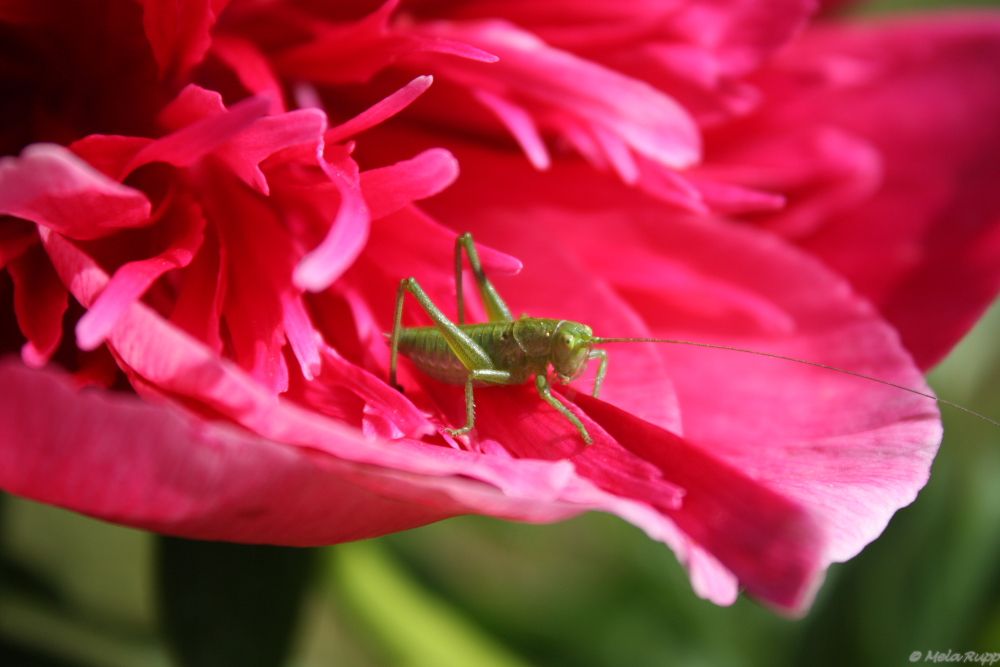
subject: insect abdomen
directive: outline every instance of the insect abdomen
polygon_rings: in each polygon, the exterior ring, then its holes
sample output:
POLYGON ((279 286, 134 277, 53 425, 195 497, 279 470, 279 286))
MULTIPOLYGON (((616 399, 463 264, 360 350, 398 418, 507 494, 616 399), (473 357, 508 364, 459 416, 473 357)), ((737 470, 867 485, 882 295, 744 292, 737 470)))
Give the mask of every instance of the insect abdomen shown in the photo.
MULTIPOLYGON (((468 371, 450 349, 440 331, 433 327, 410 327, 400 330, 399 352, 410 359, 421 371, 440 381, 451 384, 465 384, 468 371)), ((523 383, 534 371, 532 365, 514 338, 513 333, 514 322, 497 322, 491 323, 464 325, 460 327, 492 360, 495 369, 512 372, 511 384, 523 383)))

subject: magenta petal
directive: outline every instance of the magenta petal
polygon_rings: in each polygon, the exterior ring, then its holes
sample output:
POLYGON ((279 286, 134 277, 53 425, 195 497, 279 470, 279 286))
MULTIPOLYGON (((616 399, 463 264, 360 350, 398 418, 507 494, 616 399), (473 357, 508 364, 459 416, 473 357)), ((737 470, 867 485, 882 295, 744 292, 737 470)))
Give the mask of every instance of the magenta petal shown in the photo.
POLYGON ((77 322, 76 333, 78 346, 84 350, 92 350, 100 345, 131 303, 139 299, 158 278, 169 271, 188 266, 202 241, 202 233, 205 223, 200 210, 191 202, 178 206, 179 210, 172 211, 169 215, 177 216, 184 227, 180 232, 182 236, 172 241, 170 247, 158 255, 147 259, 128 262, 116 270, 107 286, 84 316, 77 322))
POLYGON ((444 35, 479 45, 500 57, 498 64, 487 68, 464 61, 449 63, 441 69, 453 80, 473 90, 500 90, 526 108, 582 120, 595 129, 610 133, 637 153, 671 167, 688 167, 700 158, 700 137, 698 129, 685 109, 664 93, 640 81, 548 45, 533 35, 512 25, 497 21, 458 23, 434 23, 418 28, 428 34, 444 35))
POLYGON ((486 91, 481 90, 474 93, 475 98, 487 108, 495 114, 519 144, 531 163, 536 169, 543 170, 547 169, 551 162, 547 149, 536 124, 527 110, 507 100, 500 96, 486 91))
MULTIPOLYGON (((263 96, 246 99, 236 104, 227 111, 206 117, 148 145, 137 153, 125 168, 126 173, 153 162, 160 162, 182 167, 190 166, 243 131, 268 112, 270 105, 268 98, 263 96)), ((185 96, 198 87, 191 85, 180 95, 185 96)), ((174 109, 172 113, 179 114, 181 111, 174 109)))
POLYGON ((12 261, 16 259, 39 241, 36 227, 29 222, 11 218, 0 221, 0 271, 12 261))
MULTIPOLYGON (((385 467, 360 465, 259 437, 223 422, 204 421, 165 405, 154 406, 125 396, 94 391, 78 393, 66 379, 47 372, 31 371, 8 359, 0 363, 0 384, 13 389, 10 399, 0 403, 0 489, 119 523, 192 538, 308 546, 355 540, 401 530, 469 511, 533 521, 554 521, 579 512, 581 508, 545 497, 543 485, 567 488, 569 465, 508 461, 494 464, 500 476, 512 481, 504 490, 460 475, 423 477, 385 467), (61 418, 55 421, 45 406, 55 401, 61 406, 61 418), (558 472, 545 477, 530 473, 532 469, 558 472)), ((358 434, 337 435, 339 447, 367 447, 358 434)), ((584 484, 572 483, 573 495, 600 497, 584 484)), ((471 471, 479 464, 469 456, 464 456, 471 471)), ((442 457, 455 459, 453 451, 440 449, 442 457)), ((398 449, 406 445, 399 443, 386 447, 398 449)))
POLYGON ((388 96, 353 118, 337 126, 330 128, 325 135, 325 141, 331 144, 343 141, 387 120, 407 107, 428 89, 434 81, 432 76, 426 75, 417 77, 402 88, 388 96))
MULTIPOLYGON (((471 226, 486 242, 499 243, 489 235, 499 234, 526 259, 525 276, 499 284, 515 310, 538 299, 551 282, 550 257, 565 255, 588 272, 586 280, 560 266, 557 274, 575 287, 555 294, 548 314, 588 321, 598 335, 617 336, 629 319, 576 310, 579 286, 593 280, 624 301, 630 315, 659 336, 735 346, 803 358, 865 373, 920 390, 930 391, 892 329, 838 277, 814 259, 766 233, 708 219, 688 219, 580 166, 558 165, 541 175, 511 157, 455 148, 466 176, 428 204, 438 217, 454 224, 467 225, 464 214, 474 203, 479 212, 471 226), (615 245, 607 243, 607 229, 614 228, 615 245), (529 281, 535 267, 544 275, 529 281)), ((621 381, 626 387, 665 378, 676 385, 685 438, 710 448, 715 457, 747 473, 772 490, 806 508, 823 529, 827 561, 849 559, 882 531, 893 513, 910 502, 925 483, 942 430, 934 401, 833 372, 745 354, 662 345, 651 351, 639 344, 609 346, 608 383, 621 381), (629 359, 654 352, 663 365, 629 368, 629 359)), ((648 390, 609 398, 616 406, 642 417, 656 393, 648 390)))
POLYGON ((300 289, 315 292, 324 290, 341 275, 353 262, 361 251, 368 237, 370 215, 358 184, 349 176, 337 167, 328 165, 325 170, 341 195, 341 204, 326 236, 319 245, 302 258, 293 273, 293 283, 300 289))
POLYGON ((63 320, 68 304, 68 293, 41 247, 36 245, 31 247, 9 264, 8 269, 14 284, 14 306, 19 327, 28 341, 22 348, 22 359, 27 365, 36 367, 44 365, 55 351, 62 339, 63 320))
POLYGON ((321 352, 321 336, 311 322, 300 295, 294 293, 290 290, 286 290, 282 293, 281 304, 283 315, 282 324, 290 347, 299 363, 302 374, 305 380, 312 381, 322 366, 321 352))
POLYGON ((434 429, 425 415, 421 412, 395 388, 389 386, 386 382, 343 358, 333 350, 328 348, 322 351, 323 363, 323 375, 317 380, 318 386, 326 386, 333 383, 347 388, 365 401, 367 406, 390 421, 398 428, 400 436, 416 438, 434 433, 434 429))
POLYGON ((195 538, 304 545, 322 544, 377 535, 438 520, 457 508, 435 507, 433 489, 423 491, 426 502, 419 502, 406 491, 411 482, 394 477, 387 471, 357 466, 262 439, 223 422, 207 422, 166 406, 153 406, 123 395, 75 391, 65 377, 27 370, 8 360, 0 362, 0 383, 10 391, 0 405, 0 486, 10 492, 119 523, 195 538), (53 419, 45 405, 60 405, 60 419, 53 419))
POLYGON ((25 148, 20 157, 0 158, 0 213, 25 218, 75 239, 94 239, 124 228, 140 226, 147 223, 152 207, 143 193, 109 179, 63 147, 47 144, 37 144, 25 148))
POLYGON ((432 196, 449 186, 458 176, 459 165, 456 159, 445 149, 430 149, 413 158, 385 167, 370 170, 361 173, 361 188, 372 218, 376 219, 395 212, 414 201, 432 196))
MULTIPOLYGON (((849 192, 835 201, 837 207, 811 225, 809 235, 788 234, 851 281, 855 288, 875 303, 896 328, 921 367, 933 366, 967 331, 1000 290, 1000 127, 1000 87, 996 86, 1000 59, 1000 22, 995 13, 983 12, 880 21, 866 25, 841 23, 805 33, 762 84, 770 102, 761 108, 757 123, 745 129, 748 137, 763 137, 777 129, 834 126, 876 155, 879 169, 867 191, 849 192)), ((792 186, 791 206, 816 210, 816 194, 822 197, 830 190, 814 180, 800 195, 792 186)))
MULTIPOLYGON (((511 495, 511 502, 532 501, 537 507, 531 508, 496 510, 500 515, 532 520, 551 520, 581 511, 582 507, 537 506, 538 501, 554 502, 567 484, 570 467, 563 462, 539 464, 472 455, 411 440, 402 440, 391 443, 361 441, 356 430, 276 397, 272 391, 191 337, 175 328, 143 304, 134 302, 120 323, 109 335, 109 343, 124 365, 160 392, 194 399, 266 438, 284 442, 293 447, 322 452, 356 463, 366 463, 421 475, 440 476, 456 475, 475 478, 511 495)), ((106 285, 109 278, 87 255, 61 237, 45 232, 42 240, 61 276, 68 282, 76 299, 88 306, 106 285)), ((493 514, 488 503, 503 501, 490 497, 480 511, 493 514)))
POLYGON ((585 412, 627 448, 662 470, 665 478, 684 491, 681 507, 666 512, 685 533, 733 572, 751 595, 790 611, 798 611, 809 605, 826 565, 823 531, 805 507, 783 496, 705 451, 670 433, 641 420, 611 405, 581 394, 575 400, 585 412))
POLYGON ((276 114, 284 112, 282 84, 276 76, 269 62, 252 42, 240 38, 217 34, 212 37, 211 53, 233 71, 240 82, 251 95, 263 95, 272 101, 271 113, 276 114))
POLYGON ((178 1, 156 0, 143 0, 143 25, 161 73, 165 77, 175 77, 185 74, 201 61, 211 44, 210 32, 218 14, 229 0, 184 0, 178 1))
POLYGON ((242 180, 264 194, 269 194, 268 182, 259 165, 265 159, 285 148, 308 143, 319 149, 326 123, 325 113, 314 109, 304 109, 258 119, 226 144, 220 147, 216 154, 242 180))

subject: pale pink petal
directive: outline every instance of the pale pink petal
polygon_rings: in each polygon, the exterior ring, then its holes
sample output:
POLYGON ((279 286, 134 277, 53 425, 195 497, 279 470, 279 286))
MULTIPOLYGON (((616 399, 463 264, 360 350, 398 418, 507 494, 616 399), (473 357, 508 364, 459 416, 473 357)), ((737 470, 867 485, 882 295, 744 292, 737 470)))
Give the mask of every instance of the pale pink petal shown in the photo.
POLYGON ((667 95, 644 83, 547 45, 532 35, 509 24, 495 21, 460 23, 433 23, 415 27, 421 34, 444 35, 479 45, 498 55, 501 59, 495 65, 485 67, 464 61, 441 63, 439 70, 443 76, 472 90, 499 91, 519 102, 522 107, 569 115, 615 135, 637 152, 671 167, 686 167, 700 158, 700 139, 698 130, 685 110, 667 95))
POLYGON ((337 143, 354 136, 393 117, 411 104, 430 87, 433 82, 433 76, 426 75, 417 77, 400 89, 370 107, 358 115, 343 123, 327 130, 324 138, 327 143, 337 143))
POLYGON ((606 159, 624 183, 633 185, 639 180, 639 168, 626 143, 615 135, 599 127, 593 127, 592 133, 598 145, 603 152, 606 159))
POLYGON ((372 219, 376 219, 395 212, 401 208, 418 200, 433 196, 447 187, 458 177, 459 164, 451 154, 445 149, 430 149, 413 158, 385 167, 369 170, 361 173, 361 190, 372 219))
POLYGON ((767 62, 770 57, 797 36, 816 7, 812 0, 782 0, 764 3, 753 0, 643 0, 632 2, 603 0, 584 3, 560 1, 539 3, 531 0, 480 0, 473 3, 450 3, 444 8, 434 5, 438 15, 444 10, 449 18, 474 19, 505 18, 533 33, 550 44, 667 91, 702 123, 711 123, 747 113, 760 102, 760 94, 743 77, 767 62))
POLYGON ((692 42, 710 48, 728 71, 735 74, 747 73, 760 65, 763 60, 788 43, 801 31, 816 8, 815 0, 780 0, 764 3, 753 0, 706 0, 685 4, 672 20, 677 29, 683 31, 692 42))
POLYGON ((536 169, 544 170, 549 167, 551 160, 537 126, 531 117, 530 113, 523 108, 506 100, 502 97, 483 90, 473 92, 474 97, 496 115, 522 148, 529 160, 536 169))
POLYGON ((109 179, 63 147, 49 144, 37 144, 25 148, 20 157, 0 157, 0 214, 14 215, 48 227, 71 238, 87 240, 97 238, 125 228, 147 225, 151 209, 149 201, 143 193, 109 179))
MULTIPOLYGON (((412 437, 416 438, 433 433, 434 429, 425 415, 421 412, 397 390, 387 384, 384 378, 379 378, 346 360, 331 348, 326 348, 322 351, 324 374, 317 380, 316 387, 323 387, 333 383, 348 389, 363 399, 370 409, 395 425, 398 429, 401 437, 412 437)), ((313 387, 307 387, 308 392, 313 387)))
POLYGON ((299 363, 300 369, 305 379, 311 381, 320 370, 322 365, 320 336, 313 325, 302 301, 301 296, 286 290, 282 292, 281 301, 283 316, 282 324, 290 347, 299 363))
POLYGON ((363 248, 368 236, 370 215, 359 186, 337 166, 326 166, 326 170, 341 196, 341 204, 326 236, 318 246, 305 255, 295 268, 292 281, 300 289, 317 292, 326 288, 333 282, 351 265, 363 248))

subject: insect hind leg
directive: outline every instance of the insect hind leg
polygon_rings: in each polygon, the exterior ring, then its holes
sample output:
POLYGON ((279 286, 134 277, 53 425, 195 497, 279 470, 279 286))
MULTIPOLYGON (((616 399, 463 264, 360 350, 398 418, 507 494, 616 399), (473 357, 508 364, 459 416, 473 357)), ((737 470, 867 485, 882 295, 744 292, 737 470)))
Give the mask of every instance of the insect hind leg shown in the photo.
POLYGON ((493 370, 493 363, 489 355, 440 310, 414 278, 410 277, 402 280, 397 291, 393 328, 391 336, 390 371, 389 381, 391 385, 398 388, 396 377, 398 358, 399 341, 403 329, 402 316, 406 292, 411 293, 434 323, 435 328, 439 331, 449 348, 468 371, 493 370))
POLYGON ((465 307, 462 276, 463 271, 462 250, 464 250, 469 259, 469 263, 476 280, 480 294, 486 307, 490 322, 513 320, 511 312, 506 304, 495 288, 486 276, 481 264, 471 233, 467 232, 456 238, 455 249, 455 278, 457 301, 458 324, 465 324, 465 307))

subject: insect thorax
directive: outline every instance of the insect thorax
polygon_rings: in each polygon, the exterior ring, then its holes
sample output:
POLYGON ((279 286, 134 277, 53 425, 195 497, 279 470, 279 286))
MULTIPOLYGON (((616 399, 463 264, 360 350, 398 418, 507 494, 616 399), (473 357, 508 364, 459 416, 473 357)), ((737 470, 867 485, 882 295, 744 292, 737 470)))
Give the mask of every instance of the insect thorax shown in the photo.
MULTIPOLYGON (((544 373, 551 357, 553 340, 558 329, 568 323, 562 320, 538 318, 521 318, 521 320, 460 325, 460 329, 491 358, 495 369, 510 371, 512 384, 524 383, 537 373, 544 373)), ((440 331, 432 327, 408 327, 401 331, 399 346, 400 353, 412 360, 421 371, 441 381, 454 384, 463 384, 468 372, 447 345, 440 331)))

